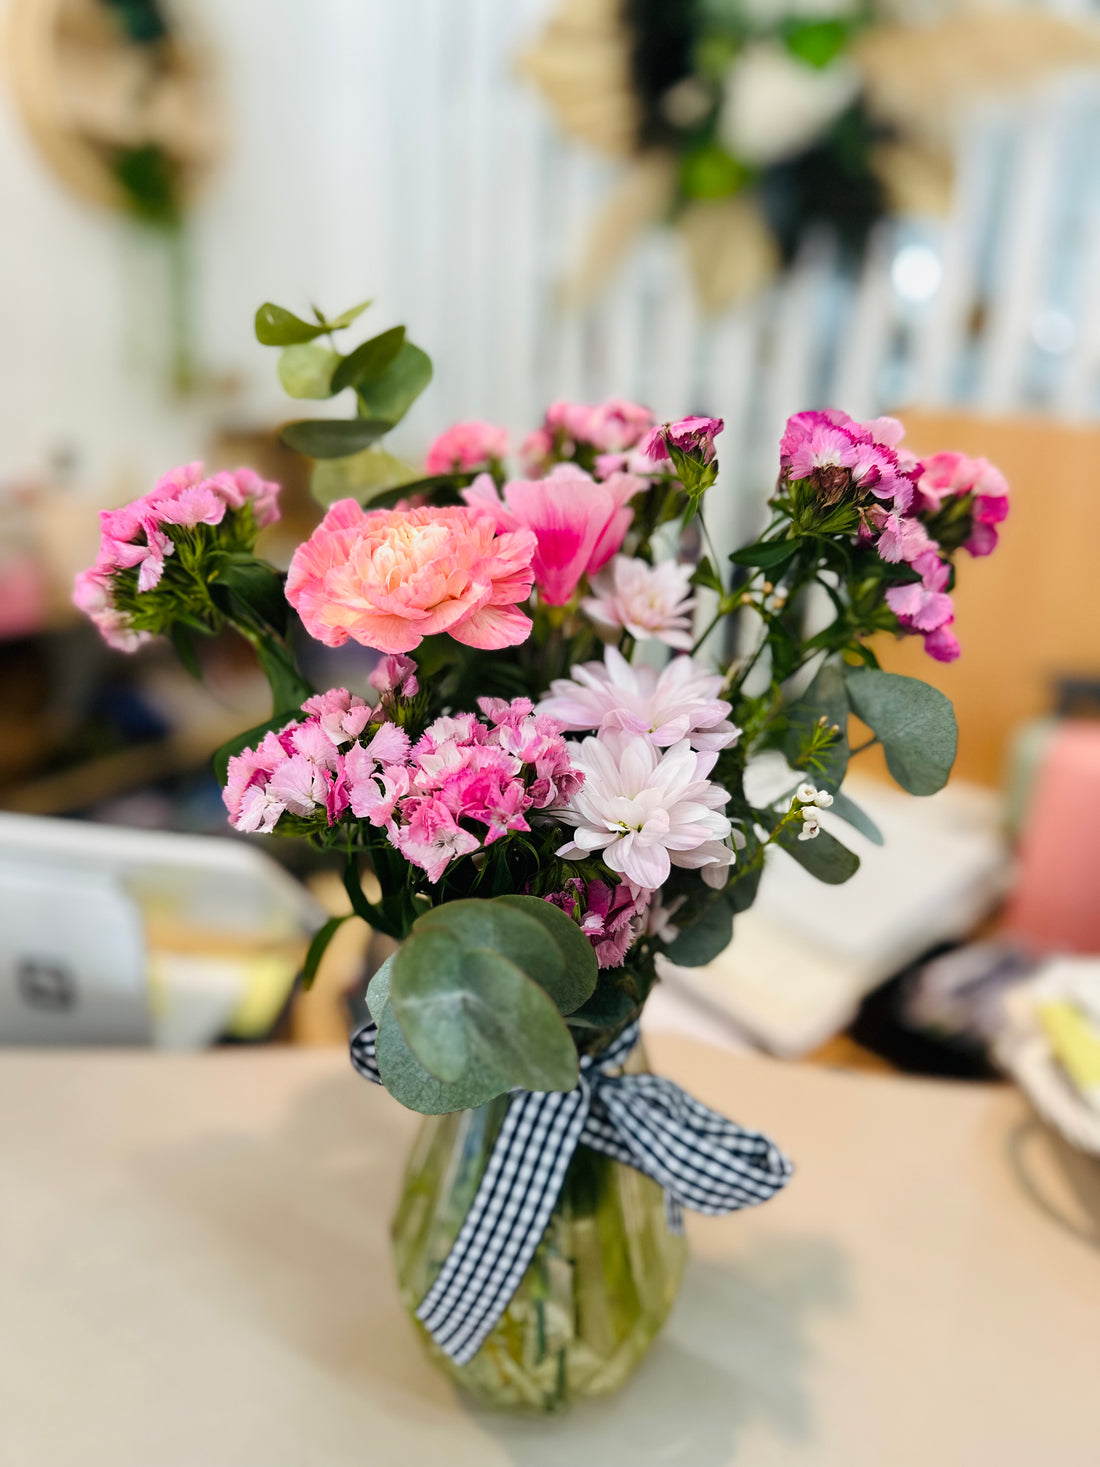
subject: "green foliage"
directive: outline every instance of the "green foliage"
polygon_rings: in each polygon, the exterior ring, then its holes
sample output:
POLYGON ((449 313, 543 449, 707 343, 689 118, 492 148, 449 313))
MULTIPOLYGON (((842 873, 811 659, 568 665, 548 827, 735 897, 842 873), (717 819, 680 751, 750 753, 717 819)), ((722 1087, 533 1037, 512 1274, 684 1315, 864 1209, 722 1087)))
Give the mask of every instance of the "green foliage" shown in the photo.
POLYGON ((284 347, 313 341, 328 329, 324 322, 316 323, 306 322, 287 310, 267 301, 257 309, 254 323, 256 337, 264 345, 284 347))
POLYGON ((357 390, 362 410, 369 416, 387 421, 393 425, 400 421, 432 380, 433 370, 430 356, 413 344, 405 340, 391 363, 380 376, 359 386, 357 390))
POLYGON ((419 472, 377 445, 345 457, 320 460, 314 466, 310 488, 313 497, 324 509, 343 498, 353 497, 363 504, 371 503, 379 496, 393 489, 403 489, 420 481, 419 472))
POLYGON ((281 384, 288 395, 297 399, 327 399, 334 394, 333 374, 342 359, 339 353, 314 342, 307 342, 285 347, 280 356, 277 370, 281 384))
POLYGON ((862 834, 873 843, 881 847, 884 843, 882 833, 870 816, 841 790, 836 790, 833 795, 832 812, 862 834))
POLYGON ((729 197, 744 188, 753 178, 753 170, 731 154, 717 142, 705 142, 684 154, 681 163, 680 186, 685 198, 703 200, 729 197))
POLYGON ((392 424, 388 421, 365 418, 350 419, 332 419, 302 420, 287 424, 281 432, 282 441, 289 447, 305 455, 318 459, 337 459, 357 453, 375 442, 391 429, 392 424))
POLYGON ((847 733, 848 703, 844 675, 835 665, 825 663, 803 696, 786 709, 786 725, 778 744, 791 767, 804 772, 819 786, 835 792, 845 776, 849 757, 847 733))
POLYGON ((308 991, 314 980, 324 955, 335 934, 354 913, 348 913, 330 918, 318 929, 311 941, 304 961, 301 976, 303 988, 308 991))
POLYGON ((952 704, 942 693, 920 680, 870 669, 848 671, 847 690, 853 712, 870 727, 883 746, 888 768, 899 785, 914 795, 931 795, 946 785, 957 750, 957 726, 952 704))
POLYGON ((842 884, 851 878, 859 868, 860 858, 822 828, 814 839, 802 841, 798 838, 798 825, 792 823, 783 827, 775 841, 815 878, 827 884, 842 884))
POLYGON ((378 380, 388 369, 399 353, 405 338, 405 326, 397 326, 363 343, 341 361, 333 374, 332 387, 334 392, 339 392, 350 386, 357 389, 378 380))
POLYGON ((781 539, 783 540, 762 541, 732 553, 729 558, 734 564, 761 569, 776 569, 787 564, 799 550, 799 542, 795 539, 781 539))
POLYGON ((372 1017, 378 1028, 376 1055, 380 1075, 385 1087, 396 1100, 408 1108, 424 1114, 442 1114, 480 1106, 511 1088, 493 1067, 483 1068, 476 1056, 461 1079, 453 1084, 442 1082, 425 1069, 409 1048, 390 1006, 390 992, 395 959, 391 956, 371 979, 367 996, 372 1017))
POLYGON ((684 928, 666 950, 668 958, 675 964, 685 967, 703 966, 719 955, 731 942, 733 927, 733 910, 726 897, 721 891, 693 924, 684 928))

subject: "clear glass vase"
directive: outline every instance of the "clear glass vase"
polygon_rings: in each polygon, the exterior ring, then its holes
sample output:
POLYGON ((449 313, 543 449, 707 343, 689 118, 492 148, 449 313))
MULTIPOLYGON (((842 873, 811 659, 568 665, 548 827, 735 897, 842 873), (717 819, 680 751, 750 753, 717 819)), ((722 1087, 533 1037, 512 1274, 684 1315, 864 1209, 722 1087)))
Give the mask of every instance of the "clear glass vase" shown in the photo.
MULTIPOLYGON (((462 1367, 446 1357, 415 1318, 415 1311, 441 1268, 476 1193, 509 1102, 505 1096, 476 1110, 425 1118, 411 1156, 392 1231, 400 1294, 435 1361, 482 1406, 552 1411, 574 1400, 616 1390, 635 1368, 662 1327, 678 1290, 687 1251, 683 1237, 668 1230, 662 1189, 644 1174, 581 1145, 574 1154, 550 1223, 515 1295, 475 1357, 462 1367)), ((637 1049, 629 1068, 642 1067, 637 1049)))

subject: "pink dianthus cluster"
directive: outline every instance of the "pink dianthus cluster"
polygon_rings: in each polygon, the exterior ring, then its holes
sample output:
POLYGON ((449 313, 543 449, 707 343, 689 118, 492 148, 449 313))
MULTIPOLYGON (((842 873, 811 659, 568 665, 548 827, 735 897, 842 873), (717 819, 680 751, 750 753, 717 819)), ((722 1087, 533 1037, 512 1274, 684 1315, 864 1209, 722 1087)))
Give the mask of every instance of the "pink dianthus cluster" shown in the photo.
MULTIPOLYGON (((303 707, 307 719, 294 722, 231 759, 224 798, 232 822, 238 830, 272 832, 285 813, 331 826, 349 813, 385 831, 391 845, 436 883, 451 860, 491 844, 511 830, 528 831, 527 812, 562 806, 579 790, 583 777, 574 766, 559 723, 534 711, 530 700, 480 699, 481 715, 463 713, 436 718, 413 746, 402 728, 377 718, 363 700, 343 689, 311 698, 303 707)), ((386 674, 390 690, 404 695, 413 676, 405 667, 391 666, 386 674)), ((412 662, 403 658, 390 658, 392 664, 412 662)))
POLYGON ((94 621, 106 641, 118 650, 132 651, 151 635, 134 629, 128 616, 115 605, 113 578, 119 571, 138 568, 137 591, 142 594, 155 588, 163 576, 166 559, 176 551, 172 531, 220 525, 227 515, 250 505, 255 526, 259 529, 279 519, 278 484, 263 480, 249 467, 205 476, 201 461, 179 467, 162 477, 151 492, 119 509, 102 511, 100 545, 95 565, 76 576, 73 603, 94 621))
POLYGON ((480 420, 458 422, 436 437, 427 451, 426 470, 430 476, 488 468, 493 462, 504 460, 508 451, 507 430, 480 420))
POLYGON ((593 947, 600 967, 609 968, 621 965, 629 948, 644 928, 646 916, 653 894, 650 890, 635 888, 625 881, 615 885, 599 880, 586 881, 572 877, 561 892, 550 895, 545 899, 574 919, 593 947))
POLYGON ((623 399, 611 399, 598 405, 588 405, 561 400, 553 402, 546 411, 543 424, 524 439, 520 449, 520 456, 526 473, 532 478, 549 469, 556 453, 559 457, 573 457, 577 446, 593 450, 596 454, 613 456, 607 472, 626 467, 622 455, 635 448, 653 425, 653 417, 648 409, 623 399))

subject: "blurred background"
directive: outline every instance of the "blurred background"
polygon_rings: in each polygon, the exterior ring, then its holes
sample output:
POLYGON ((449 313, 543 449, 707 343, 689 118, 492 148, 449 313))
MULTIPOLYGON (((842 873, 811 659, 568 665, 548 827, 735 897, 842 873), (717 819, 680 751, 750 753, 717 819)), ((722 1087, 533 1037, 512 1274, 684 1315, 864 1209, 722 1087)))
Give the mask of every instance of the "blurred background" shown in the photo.
MULTIPOLYGON (((957 702, 961 753, 952 785, 928 802, 903 798, 868 764, 859 795, 888 839, 858 844, 864 868, 839 891, 776 865, 728 953, 704 970, 670 972, 649 1021, 785 1056, 973 1077, 1013 1068, 1059 1118, 1100 1144, 1085 1078, 1075 1089, 1032 1005, 1010 1023, 1003 995, 1042 981, 1100 1032, 1095 894, 1100 876, 1100 494, 1100 16, 1086 0, 1026 5, 803 0, 264 0, 0 0, 0 314, 5 352, 0 430, 0 1041, 151 1042, 178 1049, 228 1040, 341 1041, 362 982, 365 939, 343 928, 309 997, 290 997, 309 931, 344 900, 335 875, 309 866, 293 844, 230 837, 208 760, 212 747, 267 715, 265 684, 232 645, 209 649, 206 692, 161 648, 127 658, 108 652, 68 604, 73 573, 94 559, 98 507, 126 502, 176 462, 248 463, 285 484, 285 516, 263 549, 282 564, 315 520, 304 463, 276 440, 291 409, 251 322, 261 301, 334 313, 370 295, 372 331, 400 321, 435 360, 435 379, 393 438, 393 450, 417 462, 434 434, 459 417, 501 422, 517 443, 552 399, 635 398, 664 418, 711 412, 726 419, 712 529, 729 549, 758 529, 786 415, 811 405, 904 416, 916 451, 953 447, 994 460, 1012 483, 1012 514, 994 559, 962 569, 957 601, 963 659, 944 669, 908 645, 880 649, 885 666, 932 680, 957 702), (51 932, 60 890, 81 921, 51 932)), ((318 685, 363 679, 360 651, 312 667, 318 685)))

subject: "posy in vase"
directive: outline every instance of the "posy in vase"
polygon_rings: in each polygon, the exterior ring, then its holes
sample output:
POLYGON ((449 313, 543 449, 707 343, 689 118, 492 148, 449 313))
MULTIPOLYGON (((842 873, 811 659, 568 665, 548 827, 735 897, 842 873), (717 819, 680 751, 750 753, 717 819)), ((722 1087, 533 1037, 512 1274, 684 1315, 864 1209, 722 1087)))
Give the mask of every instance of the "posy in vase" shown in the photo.
POLYGON ((197 463, 172 472, 141 500, 103 515, 100 557, 78 580, 75 599, 121 651, 166 634, 194 668, 198 639, 233 628, 253 646, 272 687, 273 715, 214 756, 234 828, 307 840, 342 863, 351 910, 317 932, 303 969, 308 984, 341 922, 360 919, 400 944, 369 983, 370 1022, 351 1039, 356 1069, 426 1118, 393 1228, 399 1287, 433 1354, 481 1402, 547 1408, 617 1387, 644 1354, 672 1306, 684 1261, 683 1209, 722 1214, 765 1201, 787 1183, 792 1166, 771 1140, 713 1112, 644 1066, 637 1022, 665 957, 683 966, 706 964, 729 943, 736 915, 752 904, 767 859, 793 859, 825 883, 845 882, 859 865, 836 831, 874 828, 841 788, 849 762, 849 713, 866 723, 899 784, 919 796, 943 787, 955 754, 951 704, 926 683, 880 671, 869 637, 919 635, 933 658, 957 657, 951 596, 957 553, 989 554, 1008 506, 1005 481, 989 463, 948 452, 918 462, 893 418, 858 423, 837 410, 800 413, 786 424, 767 529, 723 561, 705 527, 722 421, 702 416, 664 424, 633 403, 554 404, 522 445, 512 474, 506 433, 484 422, 460 423, 439 436, 419 472, 378 446, 431 378, 430 361, 397 327, 342 353, 333 345, 364 308, 310 322, 266 304, 255 322, 261 342, 281 348, 280 379, 299 398, 353 394, 356 416, 291 422, 284 441, 315 460, 313 487, 326 512, 283 576, 255 554, 256 532, 277 515, 277 488, 247 470, 207 475, 197 463), (295 664, 290 613, 322 644, 366 648, 358 687, 311 689, 295 664), (809 591, 833 608, 826 625, 805 629, 809 591))

